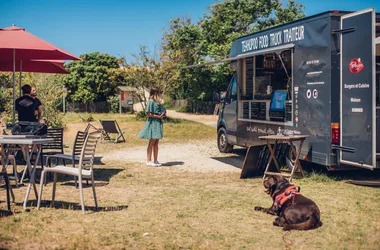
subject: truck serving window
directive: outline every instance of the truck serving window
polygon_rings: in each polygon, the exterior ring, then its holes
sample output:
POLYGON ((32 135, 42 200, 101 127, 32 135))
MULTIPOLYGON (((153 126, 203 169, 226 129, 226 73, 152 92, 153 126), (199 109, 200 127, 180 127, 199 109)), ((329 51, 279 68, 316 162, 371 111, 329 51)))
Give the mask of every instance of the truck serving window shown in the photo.
POLYGON ((283 122, 292 121, 292 50, 288 49, 283 51, 275 51, 270 53, 248 57, 242 59, 242 90, 240 93, 240 101, 243 105, 238 105, 243 109, 239 113, 239 118, 244 119, 283 122), (284 94, 281 96, 286 98, 280 108, 279 108, 274 111, 270 109, 271 105, 273 108, 273 96, 276 92, 277 96, 280 92, 284 94))

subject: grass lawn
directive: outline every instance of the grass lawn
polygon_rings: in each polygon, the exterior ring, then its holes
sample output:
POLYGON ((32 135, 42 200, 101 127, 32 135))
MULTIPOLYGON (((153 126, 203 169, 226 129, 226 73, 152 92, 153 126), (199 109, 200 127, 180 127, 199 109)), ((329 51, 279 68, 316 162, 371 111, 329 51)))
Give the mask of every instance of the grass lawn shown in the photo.
MULTIPOLYGON (((34 196, 30 196, 31 212, 21 212, 21 203, 27 187, 14 188, 17 204, 11 204, 18 212, 13 215, 0 218, 0 248, 11 249, 284 249, 288 247, 292 249, 380 249, 380 189, 356 186, 347 184, 340 178, 335 178, 336 174, 309 174, 307 178, 293 180, 295 184, 300 185, 302 193, 316 202, 320 207, 323 226, 315 230, 307 231, 292 231, 283 238, 284 231, 271 225, 275 217, 253 210, 254 205, 271 206, 270 197, 264 193, 261 178, 239 180, 239 173, 177 171, 170 167, 154 168, 135 163, 127 163, 115 158, 95 167, 96 190, 100 208, 97 212, 93 211, 94 204, 90 187, 86 185, 84 190, 87 215, 82 215, 79 204, 79 191, 75 189, 70 178, 61 175, 58 181, 55 207, 51 208, 46 201, 40 211, 35 210, 36 201, 34 196)), ((204 125, 183 121, 174 123, 166 123, 164 128, 165 138, 161 143, 176 143, 189 140, 198 143, 215 139, 215 129, 204 125)), ((139 139, 136 135, 145 122, 136 121, 129 116, 109 115, 109 118, 118 120, 122 130, 126 130, 127 143, 113 144, 100 144, 97 153, 105 155, 116 149, 125 148, 127 154, 129 148, 139 145, 145 145, 146 141, 139 139)), ((72 140, 75 129, 85 128, 84 124, 70 113, 66 118, 71 119, 65 131, 68 143, 72 140)), ((50 181, 44 189, 43 200, 51 200, 52 183, 50 181)), ((3 188, 0 193, 0 209, 6 208, 4 192, 3 188)))

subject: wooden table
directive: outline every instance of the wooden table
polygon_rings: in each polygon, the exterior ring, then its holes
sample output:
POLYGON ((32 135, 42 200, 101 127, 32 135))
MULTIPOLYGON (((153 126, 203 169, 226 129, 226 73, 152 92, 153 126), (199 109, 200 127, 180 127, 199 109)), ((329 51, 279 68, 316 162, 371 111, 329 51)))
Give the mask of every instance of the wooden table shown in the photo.
POLYGON ((260 136, 259 139, 266 140, 270 154, 270 158, 266 167, 263 178, 264 178, 268 175, 274 175, 279 174, 286 177, 290 177, 289 181, 292 180, 294 173, 298 170, 304 177, 304 173, 301 165, 299 161, 299 158, 303 144, 304 140, 310 136, 306 135, 296 135, 292 136, 276 135, 270 135, 266 136, 260 136), (275 150, 278 144, 279 143, 287 143, 290 145, 291 155, 295 159, 289 159, 288 163, 291 168, 291 173, 281 173, 280 167, 275 156, 275 150), (272 160, 273 160, 278 172, 270 172, 269 170, 272 160), (293 142, 298 141, 300 142, 299 147, 297 152, 293 142), (273 143, 273 148, 271 147, 273 143))
MULTIPOLYGON (((36 198, 38 199, 38 195, 37 190, 35 183, 35 174, 37 161, 36 160, 32 167, 31 160, 31 156, 35 148, 37 151, 37 155, 36 159, 39 159, 42 148, 42 144, 47 144, 55 141, 52 139, 40 139, 32 138, 28 138, 20 136, 5 136, 7 137, 2 136, 0 139, 0 145, 4 145, 1 155, 2 160, 3 170, 5 170, 8 159, 9 152, 6 145, 17 145, 21 150, 25 159, 30 176, 30 180, 24 200, 23 206, 24 210, 27 210, 26 205, 32 186, 33 186, 36 198), (30 146, 31 150, 28 150, 30 146)), ((11 190, 12 198, 14 202, 13 192, 11 190)))

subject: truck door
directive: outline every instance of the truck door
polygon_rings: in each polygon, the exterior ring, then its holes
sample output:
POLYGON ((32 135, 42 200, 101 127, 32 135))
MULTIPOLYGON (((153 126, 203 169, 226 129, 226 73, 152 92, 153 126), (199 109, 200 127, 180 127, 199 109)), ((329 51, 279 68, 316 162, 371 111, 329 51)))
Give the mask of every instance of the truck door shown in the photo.
POLYGON ((340 146, 354 149, 350 152, 344 151, 340 153, 340 162, 348 165, 372 169, 376 166, 376 108, 375 95, 376 91, 375 80, 375 12, 373 8, 345 15, 341 17, 341 66, 340 70, 341 75, 340 116, 340 133, 341 135, 340 146))
POLYGON ((231 80, 225 99, 224 109, 223 114, 226 125, 226 130, 228 138, 229 143, 234 145, 237 141, 237 82, 236 75, 234 75, 234 76, 231 80))

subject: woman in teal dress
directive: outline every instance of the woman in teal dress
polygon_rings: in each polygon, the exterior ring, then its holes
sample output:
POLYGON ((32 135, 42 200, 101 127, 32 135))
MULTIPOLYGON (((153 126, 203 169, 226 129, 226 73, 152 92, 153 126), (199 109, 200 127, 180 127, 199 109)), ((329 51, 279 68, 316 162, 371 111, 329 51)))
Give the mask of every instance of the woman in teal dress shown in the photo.
POLYGON ((149 141, 147 149, 147 165, 150 166, 162 166, 158 161, 158 149, 159 139, 162 139, 163 135, 163 129, 162 120, 166 115, 166 111, 160 103, 159 105, 160 99, 160 92, 157 87, 153 87, 150 91, 150 95, 149 100, 146 107, 146 111, 148 118, 143 128, 138 134, 139 138, 148 139, 149 141), (152 151, 154 155, 154 161, 152 161, 152 151))

